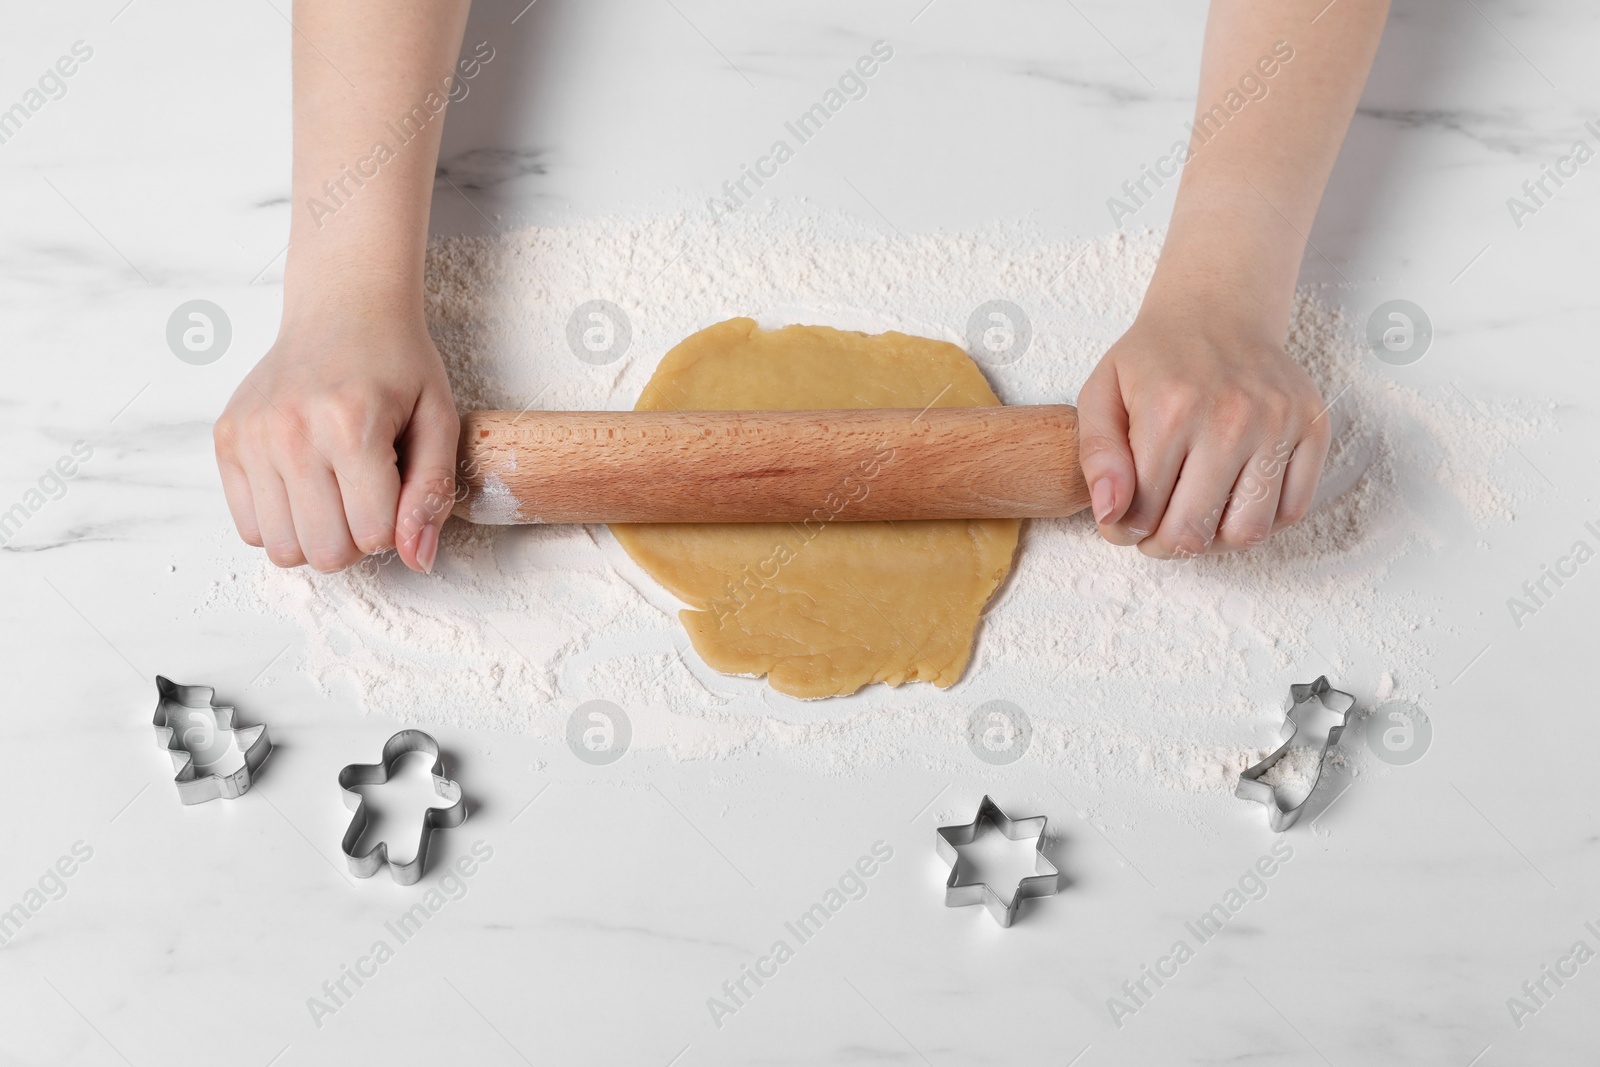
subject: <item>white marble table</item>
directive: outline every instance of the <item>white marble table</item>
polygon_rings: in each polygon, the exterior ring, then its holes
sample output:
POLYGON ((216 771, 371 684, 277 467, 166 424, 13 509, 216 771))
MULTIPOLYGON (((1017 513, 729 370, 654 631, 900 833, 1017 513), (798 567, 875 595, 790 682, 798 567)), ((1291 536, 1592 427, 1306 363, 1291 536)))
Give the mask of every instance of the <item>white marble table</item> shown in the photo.
MULTIPOLYGON (((431 874, 415 888, 346 877, 337 844, 348 815, 331 783, 343 762, 371 759, 394 725, 314 695, 301 678, 251 685, 281 645, 281 627, 223 624, 194 610, 211 578, 249 555, 231 542, 209 451, 209 422, 275 329, 288 210, 288 4, 96 0, 11 11, 0 51, 0 106, 10 105, 81 40, 93 52, 0 148, 0 305, 7 359, 0 399, 0 508, 28 504, 0 555, 9 825, 0 876, 0 932, 0 1062, 21 1064, 326 1063, 377 1055, 392 1062, 727 1063, 1584 1063, 1599 1045, 1600 963, 1562 963, 1578 940, 1600 951, 1600 832, 1592 799, 1600 564, 1586 566, 1519 630, 1504 602, 1599 520, 1595 279, 1600 163, 1590 163, 1518 229, 1504 203, 1600 116, 1596 13, 1586 4, 1400 3, 1316 230, 1304 277, 1333 282, 1356 312, 1397 294, 1425 305, 1439 329, 1435 349, 1405 380, 1554 400, 1562 432, 1531 447, 1527 503, 1493 538, 1456 530, 1394 578, 1443 601, 1457 627, 1434 666, 1434 746, 1421 763, 1349 790, 1319 823, 1274 839, 1253 813, 1197 798, 1192 819, 1121 796, 1115 826, 1087 823, 1026 760, 998 773, 976 762, 956 780, 909 766, 868 779, 815 777, 775 756, 686 764, 642 753, 601 769, 525 737, 438 730, 474 814, 440 838, 431 874), (977 909, 943 909, 931 833, 939 814, 970 811, 984 791, 1048 812, 1066 888, 1002 931, 977 909), (257 788, 240 800, 180 808, 148 723, 155 673, 214 684, 280 744, 257 788), (174 307, 197 297, 225 306, 235 334, 228 355, 207 368, 175 360, 162 333, 174 307), (893 852, 851 900, 803 943, 785 930, 880 840, 893 852), (1293 848, 1254 900, 1204 943, 1186 931, 1277 843, 1293 848), (795 951, 716 1022, 706 1004, 784 938, 795 951), (1575 969, 1518 1028, 1506 1005, 1547 966, 1575 969), (90 451, 57 500, 27 494, 77 441, 90 451), (1125 993, 1182 938, 1195 950, 1162 985, 1125 993), (437 905, 409 931, 392 925, 417 903, 437 905), (1139 1009, 1113 1022, 1111 996, 1139 1009)), ((598 213, 696 208, 781 124, 877 39, 894 42, 895 66, 839 135, 785 167, 770 194, 811 200, 913 233, 1020 218, 1055 236, 1106 233, 1108 195, 1177 137, 1192 103, 1201 3, 790 3, 479 1, 467 39, 491 41, 498 55, 449 122, 442 165, 477 205, 440 183, 434 227, 449 232, 598 213)), ((1132 224, 1160 225, 1169 201, 1157 199, 1132 224)))

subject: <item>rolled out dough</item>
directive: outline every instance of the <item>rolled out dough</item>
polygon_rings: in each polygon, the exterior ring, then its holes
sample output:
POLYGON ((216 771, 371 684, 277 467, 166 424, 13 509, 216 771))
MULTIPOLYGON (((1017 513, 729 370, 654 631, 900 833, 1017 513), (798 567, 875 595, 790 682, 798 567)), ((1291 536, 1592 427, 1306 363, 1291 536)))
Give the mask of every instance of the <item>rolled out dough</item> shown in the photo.
MULTIPOLYGON (((690 607, 679 614, 692 643, 707 664, 724 673, 767 677, 774 690, 804 699, 848 694, 874 682, 930 681, 943 689, 959 679, 968 662, 982 609, 1009 571, 1019 536, 1019 520, 952 520, 897 522, 838 522, 893 460, 892 450, 879 450, 840 474, 840 484, 807 523, 614 525, 611 529, 631 558, 690 607)), ((754 410, 998 405, 998 399, 969 355, 953 344, 896 333, 869 335, 806 325, 765 331, 745 317, 707 327, 666 354, 636 403, 636 410, 754 410)))

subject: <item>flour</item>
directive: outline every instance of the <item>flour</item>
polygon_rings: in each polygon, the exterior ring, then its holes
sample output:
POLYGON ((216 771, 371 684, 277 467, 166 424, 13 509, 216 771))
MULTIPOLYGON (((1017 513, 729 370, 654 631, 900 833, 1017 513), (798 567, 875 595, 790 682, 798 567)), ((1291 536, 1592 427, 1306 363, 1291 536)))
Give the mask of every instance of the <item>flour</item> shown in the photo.
MULTIPOLYGON (((970 766, 965 721, 981 702, 1004 697, 1025 709, 1034 729, 1028 760, 1191 792, 1230 792, 1240 770, 1271 749, 1288 683, 1323 675, 1362 697, 1426 691, 1437 607, 1384 584, 1392 564, 1433 536, 1403 502, 1405 478, 1425 478, 1435 496, 1479 526, 1509 519, 1515 496, 1494 475, 1505 442, 1538 432, 1539 419, 1505 404, 1475 403, 1454 389, 1423 394, 1391 382, 1338 310, 1302 291, 1287 347, 1331 400, 1335 437, 1317 509, 1305 522, 1247 554, 1165 564, 1103 543, 1086 517, 1028 523, 1014 574, 989 607, 970 669, 955 689, 871 687, 849 698, 803 704, 774 693, 759 681, 718 676, 697 660, 674 616, 679 604, 634 566, 603 527, 484 527, 447 523, 434 575, 414 575, 395 562, 330 576, 270 567, 218 586, 214 608, 277 613, 301 626, 305 647, 287 659, 326 689, 410 721, 563 737, 571 710, 592 697, 614 701, 631 715, 635 746, 685 760, 780 752, 807 766, 850 774, 893 763, 970 766)), ((1047 243, 1013 228, 978 235, 884 236, 833 218, 751 210, 715 223, 696 217, 609 219, 520 231, 502 239, 436 239, 428 251, 427 314, 463 408, 629 409, 662 353, 694 330, 739 314, 771 327, 795 321, 874 331, 897 329, 967 345, 966 323, 978 304, 1001 298, 1022 307, 1032 323, 1032 345, 1010 365, 985 369, 1006 403, 1069 402, 1107 346, 1131 323, 1160 250, 1156 235, 1047 243), (617 361, 598 366, 570 350, 568 318, 581 303, 608 299, 626 313, 630 345, 617 361)), ((502 515, 517 502, 490 492, 479 506, 502 515)), ((1283 776, 1307 770, 1287 760, 1283 776)))
POLYGON ((1324 769, 1342 768, 1346 763, 1339 749, 1331 749, 1325 754, 1316 746, 1293 745, 1289 748, 1276 763, 1260 776, 1260 781, 1275 788, 1280 803, 1289 806, 1297 805, 1306 799, 1317 780, 1320 763, 1324 769))
POLYGON ((468 505, 471 523, 501 525, 529 521, 523 512, 521 503, 497 472, 488 472, 480 489, 468 505))

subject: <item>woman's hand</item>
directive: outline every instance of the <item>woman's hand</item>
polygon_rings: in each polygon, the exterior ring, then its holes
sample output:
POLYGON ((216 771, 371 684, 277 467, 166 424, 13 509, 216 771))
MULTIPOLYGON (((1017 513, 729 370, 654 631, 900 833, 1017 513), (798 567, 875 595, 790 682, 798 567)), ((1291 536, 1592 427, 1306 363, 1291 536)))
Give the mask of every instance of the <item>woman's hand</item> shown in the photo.
POLYGON ((214 427, 215 448, 229 508, 241 538, 265 549, 272 562, 286 568, 308 563, 321 572, 337 571, 372 553, 394 547, 412 570, 431 571, 437 553, 439 528, 452 505, 459 424, 442 361, 421 320, 381 313, 359 316, 347 312, 285 322, 276 344, 243 381, 214 427))
POLYGON ((1305 371, 1262 333, 1147 308, 1123 337, 1107 352, 1079 395, 1080 460, 1091 491, 1092 509, 1103 536, 1116 545, 1137 545, 1147 556, 1182 558, 1258 546, 1274 531, 1301 519, 1309 509, 1330 444, 1327 410, 1305 371))
POLYGON ((319 571, 334 571, 392 546, 412 570, 430 571, 436 558, 440 526, 452 506, 458 422, 443 364, 424 324, 423 273, 429 214, 446 99, 453 98, 469 0, 443 0, 421 5, 400 0, 300 0, 295 5, 292 211, 284 283, 284 309, 277 341, 239 386, 214 429, 215 450, 229 508, 241 537, 285 568, 309 563, 319 571), (422 123, 404 143, 395 143, 393 115, 422 123))
POLYGON ((1160 260, 1134 325, 1105 355, 1078 397, 1080 457, 1100 531, 1108 540, 1164 559, 1247 548, 1304 516, 1312 501, 1331 440, 1327 409, 1306 373, 1284 354, 1299 267, 1320 199, 1381 37, 1389 0, 1347 0, 1335 7, 1322 0, 1288 0, 1266 5, 1247 0, 1211 0, 1193 136, 1182 158, 1183 172, 1160 260))

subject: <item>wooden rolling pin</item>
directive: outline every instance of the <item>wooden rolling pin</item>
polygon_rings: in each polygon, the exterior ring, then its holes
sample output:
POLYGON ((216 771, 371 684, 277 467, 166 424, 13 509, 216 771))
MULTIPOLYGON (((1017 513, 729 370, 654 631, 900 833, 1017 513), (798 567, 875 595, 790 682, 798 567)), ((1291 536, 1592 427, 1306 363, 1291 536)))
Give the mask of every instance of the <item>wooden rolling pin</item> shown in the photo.
POLYGON ((473 522, 490 524, 624 522, 808 522, 1066 516, 1087 507, 1090 498, 1078 463, 1076 410, 1069 405, 970 408, 648 412, 478 411, 464 418, 458 467, 466 492, 455 513, 473 522))

